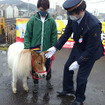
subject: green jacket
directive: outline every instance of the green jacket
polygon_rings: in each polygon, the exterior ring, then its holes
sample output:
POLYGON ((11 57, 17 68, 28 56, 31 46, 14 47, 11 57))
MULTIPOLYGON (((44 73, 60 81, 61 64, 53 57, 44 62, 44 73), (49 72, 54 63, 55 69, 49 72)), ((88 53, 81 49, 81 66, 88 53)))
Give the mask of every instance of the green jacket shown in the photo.
POLYGON ((45 51, 46 50, 54 45, 55 42, 56 44, 57 38, 57 29, 55 20, 48 14, 48 16, 46 18, 44 24, 40 19, 40 17, 38 13, 36 14, 30 18, 30 19, 27 24, 24 38, 24 47, 25 49, 29 49, 31 47, 35 47, 33 46, 41 44, 41 51, 45 51))

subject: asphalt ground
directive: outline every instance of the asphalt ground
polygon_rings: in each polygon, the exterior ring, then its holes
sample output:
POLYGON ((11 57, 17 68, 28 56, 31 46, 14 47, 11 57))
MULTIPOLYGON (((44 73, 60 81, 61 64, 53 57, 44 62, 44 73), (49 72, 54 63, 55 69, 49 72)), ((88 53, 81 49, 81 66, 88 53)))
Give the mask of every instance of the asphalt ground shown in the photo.
MULTIPOLYGON (((64 66, 64 65, 71 51, 71 49, 62 49, 55 54, 55 60, 53 61, 52 68, 52 78, 51 80, 53 85, 53 89, 51 90, 47 89, 46 84, 46 79, 40 79, 39 82, 39 90, 38 94, 33 94, 34 86, 31 75, 30 76, 28 80, 29 91, 27 94, 23 89, 21 80, 18 81, 17 86, 17 94, 13 94, 12 92, 11 83, 12 77, 10 76, 8 76, 8 69, 7 60, 7 56, 6 52, 0 51, 0 105, 70 105, 74 98, 75 97, 71 96, 58 97, 56 92, 58 91, 62 91, 63 70, 64 66)), ((105 105, 105 56, 104 56, 95 63, 91 73, 89 77, 86 92, 86 100, 84 103, 84 105, 105 105)), ((76 77, 77 71, 75 71, 74 79, 75 82, 76 77)), ((74 81, 75 85, 76 85, 76 81, 75 83, 74 81)))

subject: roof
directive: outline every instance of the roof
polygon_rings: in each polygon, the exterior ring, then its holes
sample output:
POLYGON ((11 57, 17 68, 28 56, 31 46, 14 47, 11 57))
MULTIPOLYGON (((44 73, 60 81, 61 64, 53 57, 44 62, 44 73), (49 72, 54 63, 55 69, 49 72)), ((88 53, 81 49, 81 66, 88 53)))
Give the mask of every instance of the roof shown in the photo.
POLYGON ((0 4, 0 9, 5 10, 10 6, 12 5, 5 4, 5 6, 3 3, 1 6, 0 4))

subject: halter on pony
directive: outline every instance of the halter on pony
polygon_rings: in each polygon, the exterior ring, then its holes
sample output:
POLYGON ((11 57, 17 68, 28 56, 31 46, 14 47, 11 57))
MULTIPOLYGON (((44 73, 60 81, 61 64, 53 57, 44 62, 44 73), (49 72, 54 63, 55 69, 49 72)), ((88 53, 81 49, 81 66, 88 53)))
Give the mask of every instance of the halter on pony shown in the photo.
MULTIPOLYGON (((39 72, 38 72, 33 63, 34 62, 32 58, 32 66, 34 67, 35 73, 45 73, 47 71, 39 72)), ((47 75, 50 70, 52 63, 52 61, 55 59, 54 54, 51 58, 51 62, 49 68, 48 68, 47 73, 47 75)), ((31 76, 35 79, 40 79, 42 78, 37 78, 31 74, 33 73, 31 72, 30 71, 31 76)))
MULTIPOLYGON (((32 47, 30 47, 30 49, 35 51, 39 53, 42 52, 40 50, 41 46, 40 43, 39 45, 32 47)), ((47 75, 50 70, 52 63, 52 61, 55 59, 54 54, 51 58, 50 66, 49 67, 47 71, 47 72, 47 75)), ((45 73, 46 71, 40 72, 38 72, 33 63, 34 62, 32 58, 32 66, 34 67, 35 73, 45 73)), ((40 79, 42 78, 37 78, 31 74, 33 73, 31 72, 30 71, 31 76, 35 79, 40 79)))

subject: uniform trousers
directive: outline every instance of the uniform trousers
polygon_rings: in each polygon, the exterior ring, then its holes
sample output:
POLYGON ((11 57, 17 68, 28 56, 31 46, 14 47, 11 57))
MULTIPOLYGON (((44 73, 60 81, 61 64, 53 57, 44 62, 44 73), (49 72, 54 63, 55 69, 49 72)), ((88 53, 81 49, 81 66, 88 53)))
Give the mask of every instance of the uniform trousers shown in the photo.
MULTIPOLYGON (((80 66, 78 70, 76 81, 76 93, 75 91, 76 100, 79 102, 83 102, 85 99, 85 92, 88 79, 89 75, 96 60, 95 61, 95 57, 90 58, 88 61, 83 61, 85 62, 81 65, 80 66)), ((74 72, 73 70, 69 71, 69 66, 75 61, 79 58, 82 52, 83 51, 79 50, 76 46, 74 46, 66 63, 64 67, 63 83, 63 91, 69 91, 73 89, 74 89, 74 84, 73 80, 74 82, 73 78, 74 72)))

